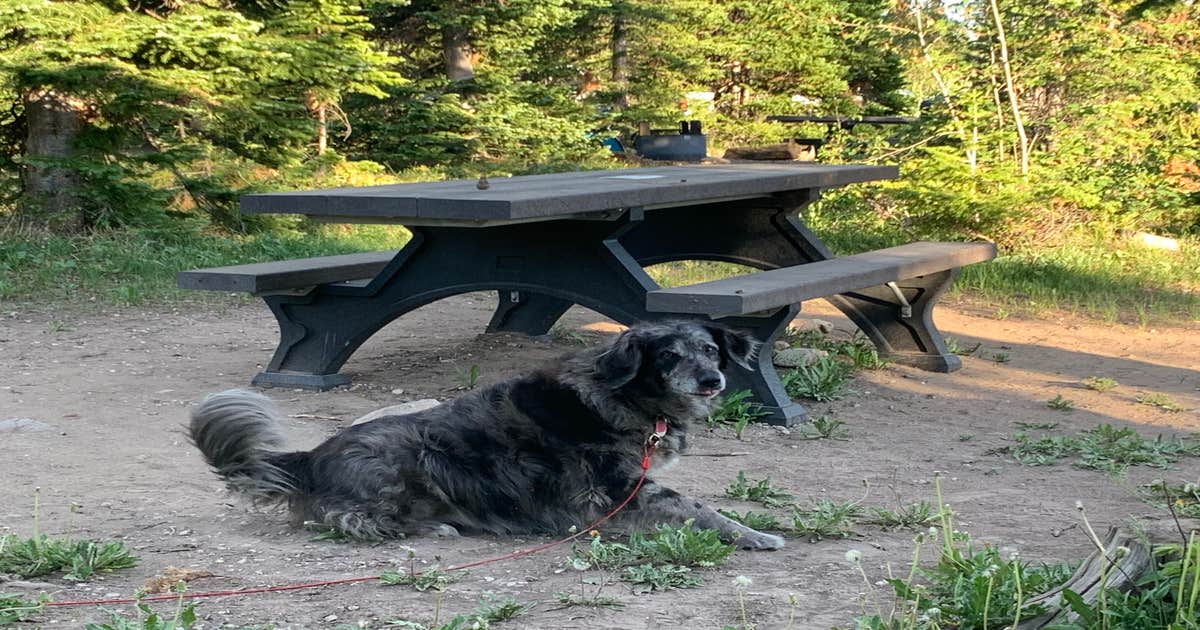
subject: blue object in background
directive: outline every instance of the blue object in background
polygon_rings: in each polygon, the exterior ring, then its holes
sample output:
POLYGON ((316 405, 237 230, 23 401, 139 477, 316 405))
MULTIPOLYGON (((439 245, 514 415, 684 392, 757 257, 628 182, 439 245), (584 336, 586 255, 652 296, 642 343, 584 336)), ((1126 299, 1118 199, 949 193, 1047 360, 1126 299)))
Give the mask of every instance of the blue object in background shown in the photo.
POLYGON ((625 149, 623 145, 617 137, 610 137, 604 139, 601 143, 608 148, 614 153, 623 153, 625 149))

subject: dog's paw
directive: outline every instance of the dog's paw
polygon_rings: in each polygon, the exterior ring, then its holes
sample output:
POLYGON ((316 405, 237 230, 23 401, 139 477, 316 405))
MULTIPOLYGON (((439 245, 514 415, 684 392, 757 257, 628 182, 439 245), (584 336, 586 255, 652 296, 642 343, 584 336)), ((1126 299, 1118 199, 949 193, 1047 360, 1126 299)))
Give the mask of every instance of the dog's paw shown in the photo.
POLYGON ((737 539, 736 543, 743 549, 754 550, 758 551, 765 550, 775 550, 782 549, 785 545, 785 541, 782 537, 764 533, 757 532, 744 535, 737 539))

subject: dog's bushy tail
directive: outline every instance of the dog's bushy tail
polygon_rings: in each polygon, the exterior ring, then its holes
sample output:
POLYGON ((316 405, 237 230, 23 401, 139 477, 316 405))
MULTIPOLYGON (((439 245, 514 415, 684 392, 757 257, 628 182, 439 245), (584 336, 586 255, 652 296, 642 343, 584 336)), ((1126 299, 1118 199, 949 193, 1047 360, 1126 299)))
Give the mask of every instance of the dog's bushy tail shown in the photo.
POLYGON ((234 389, 213 394, 207 397, 192 411, 189 429, 192 442, 202 453, 206 461, 231 489, 247 494, 256 501, 275 501, 291 497, 298 492, 299 468, 304 465, 304 453, 281 453, 275 450, 285 442, 280 429, 280 412, 270 399, 258 393, 234 389))

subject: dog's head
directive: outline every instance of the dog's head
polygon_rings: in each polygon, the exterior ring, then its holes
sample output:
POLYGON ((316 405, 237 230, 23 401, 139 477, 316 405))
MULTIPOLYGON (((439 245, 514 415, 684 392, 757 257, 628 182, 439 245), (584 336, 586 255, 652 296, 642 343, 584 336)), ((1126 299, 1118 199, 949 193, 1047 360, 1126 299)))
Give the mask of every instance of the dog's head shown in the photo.
POLYGON ((751 361, 758 344, 747 335, 716 323, 695 321, 637 324, 621 334, 612 345, 598 356, 595 363, 596 374, 603 384, 613 390, 624 389, 640 398, 660 401, 667 406, 705 413, 725 387, 726 381, 723 371, 730 361, 751 370, 751 361))

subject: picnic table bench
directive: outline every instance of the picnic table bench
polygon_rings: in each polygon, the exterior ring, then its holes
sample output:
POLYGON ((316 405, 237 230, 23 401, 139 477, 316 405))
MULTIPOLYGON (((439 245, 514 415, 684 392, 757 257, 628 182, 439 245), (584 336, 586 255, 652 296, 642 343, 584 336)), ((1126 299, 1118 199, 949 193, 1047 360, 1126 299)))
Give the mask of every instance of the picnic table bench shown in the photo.
POLYGON ((177 278, 183 288, 248 292, 262 297, 278 319, 281 340, 267 369, 253 378, 256 385, 326 389, 350 382, 339 370, 361 344, 385 325, 408 312, 442 298, 471 291, 495 290, 500 298, 487 330, 542 335, 575 303, 622 322, 686 317, 718 320, 749 332, 764 345, 753 371, 730 365, 730 391, 749 388, 768 413, 764 420, 785 425, 804 419, 804 408, 789 399, 772 365, 771 346, 807 299, 826 297, 859 327, 885 359, 930 370, 958 370, 961 360, 947 349, 931 318, 932 308, 962 266, 994 258, 996 249, 987 243, 914 243, 837 258, 799 219, 799 210, 818 199, 823 189, 897 176, 896 168, 885 166, 790 164, 733 164, 581 172, 493 179, 486 188, 471 180, 246 195, 241 210, 252 213, 299 213, 322 221, 401 223, 410 229, 413 237, 403 249, 184 271, 177 278), (645 273, 645 266, 680 260, 716 260, 746 265, 763 271, 688 286, 662 288, 645 273))

